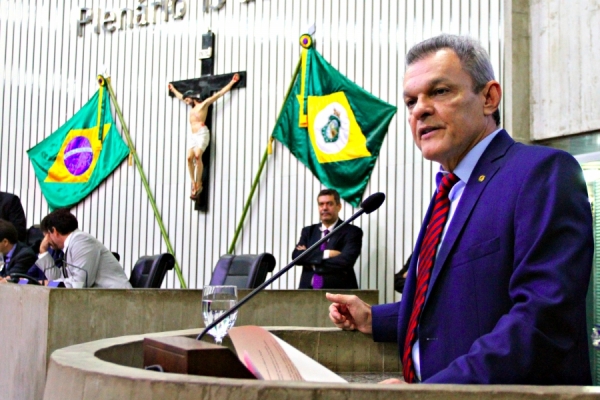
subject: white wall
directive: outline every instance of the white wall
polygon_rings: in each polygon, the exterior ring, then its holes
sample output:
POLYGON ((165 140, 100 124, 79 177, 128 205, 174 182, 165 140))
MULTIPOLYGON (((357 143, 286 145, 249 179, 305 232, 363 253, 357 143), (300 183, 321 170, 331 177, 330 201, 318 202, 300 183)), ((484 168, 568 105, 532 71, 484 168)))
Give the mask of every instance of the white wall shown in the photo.
POLYGON ((531 135, 534 140, 546 139, 600 130, 600 114, 597 110, 600 99, 600 79, 597 67, 600 63, 598 44, 600 40, 600 0, 575 0, 571 1, 551 0, 531 0, 531 21, 531 135))
MULTIPOLYGON (((30 225, 38 222, 49 211, 25 152, 69 119, 97 89, 96 76, 106 67, 175 250, 189 288, 199 288, 208 281, 218 257, 227 250, 300 53, 298 39, 310 24, 316 23, 316 47, 328 61, 361 86, 400 109, 393 121, 366 193, 386 192, 387 200, 379 211, 355 222, 365 231, 362 254, 355 267, 362 289, 380 288, 382 301, 394 300, 393 274, 410 254, 433 188, 433 176, 437 167, 424 160, 413 144, 402 103, 401 88, 405 53, 412 44, 441 32, 468 34, 481 40, 490 53, 498 76, 503 62, 502 9, 501 0, 347 0, 257 0, 246 3, 228 0, 222 10, 203 13, 200 1, 186 1, 187 12, 183 20, 172 20, 112 33, 94 33, 92 25, 86 25, 83 37, 77 37, 76 25, 80 7, 111 9, 132 8, 139 2, 130 0, 74 1, 0 0, 0 149, 0 189, 21 196, 30 225), (201 34, 210 29, 216 34, 215 74, 247 70, 247 87, 228 94, 214 106, 209 213, 197 213, 188 197, 190 184, 185 165, 185 137, 188 127, 186 106, 167 96, 167 82, 200 76, 201 34)), ((261 180, 236 253, 272 252, 280 266, 286 264, 302 226, 318 221, 315 199, 321 184, 277 142, 261 180)), ((139 256, 167 251, 137 172, 125 162, 95 191, 74 209, 83 230, 93 233, 111 249, 120 253, 127 272, 139 256)), ((296 288, 300 273, 300 269, 290 271, 274 288, 296 288)), ((180 287, 175 274, 170 272, 165 287, 180 287)), ((345 203, 341 214, 344 219, 355 210, 345 203)))

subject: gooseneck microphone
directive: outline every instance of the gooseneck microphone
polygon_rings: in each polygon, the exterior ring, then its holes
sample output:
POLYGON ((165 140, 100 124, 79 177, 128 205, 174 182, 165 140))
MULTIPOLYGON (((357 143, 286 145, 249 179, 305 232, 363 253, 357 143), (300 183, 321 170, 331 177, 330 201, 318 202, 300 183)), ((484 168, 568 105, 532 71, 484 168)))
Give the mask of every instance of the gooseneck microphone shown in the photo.
POLYGON ((68 268, 66 267, 70 267, 81 270, 85 273, 85 285, 84 287, 88 288, 88 272, 87 270, 83 268, 67 262, 65 258, 63 256, 63 258, 59 260, 63 263, 62 267, 58 266, 55 264, 52 266, 48 267, 43 270, 45 276, 46 271, 56 268, 60 269, 62 272, 64 280, 62 281, 67 282, 67 272, 68 268))
POLYGON ((63 266, 70 267, 80 270, 82 270, 85 274, 85 288, 88 288, 88 272, 87 270, 83 268, 67 262, 65 257, 62 259, 63 265, 63 266))
POLYGON ((305 250, 297 257, 266 281, 255 289, 241 300, 233 307, 222 314, 205 328, 197 337, 196 340, 201 340, 210 330, 216 326, 226 318, 240 308, 247 302, 266 287, 272 283, 294 266, 304 257, 312 251, 320 246, 323 242, 327 241, 330 237, 342 227, 353 221, 364 213, 369 214, 378 209, 383 203, 385 199, 385 194, 381 192, 377 192, 370 196, 361 203, 361 208, 349 218, 332 230, 311 246, 305 250))

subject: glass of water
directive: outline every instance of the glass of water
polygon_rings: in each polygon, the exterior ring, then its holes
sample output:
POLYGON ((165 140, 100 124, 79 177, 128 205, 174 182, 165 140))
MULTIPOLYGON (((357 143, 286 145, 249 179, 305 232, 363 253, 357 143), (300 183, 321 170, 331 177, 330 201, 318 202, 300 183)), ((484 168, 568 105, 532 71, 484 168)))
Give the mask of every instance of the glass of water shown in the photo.
MULTIPOLYGON (((205 326, 207 326, 237 303, 237 287, 228 285, 220 286, 209 286, 204 287, 203 291, 202 310, 205 326)), ((230 328, 234 326, 237 315, 237 311, 222 321, 208 332, 215 339, 215 343, 220 344, 230 328)))

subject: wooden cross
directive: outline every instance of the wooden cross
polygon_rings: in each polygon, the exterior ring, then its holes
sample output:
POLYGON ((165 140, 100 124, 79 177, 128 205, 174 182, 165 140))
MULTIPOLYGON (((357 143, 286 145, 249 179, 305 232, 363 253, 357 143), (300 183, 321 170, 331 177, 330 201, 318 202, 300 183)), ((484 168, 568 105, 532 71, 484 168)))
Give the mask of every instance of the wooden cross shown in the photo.
MULTIPOLYGON (((214 92, 219 90, 229 83, 237 72, 240 79, 232 89, 237 89, 246 87, 246 71, 235 72, 219 75, 213 75, 214 69, 214 61, 213 54, 214 34, 210 31, 202 35, 201 70, 201 77, 192 79, 170 82, 180 93, 184 93, 189 90, 202 93, 202 98, 208 97, 214 92)), ((208 201, 210 162, 210 151, 213 141, 212 139, 202 156, 203 170, 201 179, 203 190, 196 200, 194 209, 203 212, 207 212, 208 208, 208 201)), ((209 108, 205 123, 211 135, 213 134, 212 123, 212 104, 209 108)), ((170 96, 174 96, 173 92, 168 91, 170 96)))

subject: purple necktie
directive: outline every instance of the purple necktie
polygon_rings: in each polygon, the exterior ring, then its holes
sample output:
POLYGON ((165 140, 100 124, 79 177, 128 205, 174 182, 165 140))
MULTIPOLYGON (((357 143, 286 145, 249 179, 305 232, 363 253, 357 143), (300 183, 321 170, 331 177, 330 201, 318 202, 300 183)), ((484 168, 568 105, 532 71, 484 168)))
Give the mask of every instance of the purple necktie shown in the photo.
MULTIPOLYGON (((313 276, 313 289, 322 289, 323 287, 323 278, 322 276, 315 273, 313 276)), ((325 251, 327 246, 327 241, 324 241, 320 246, 320 251, 325 251)), ((325 236, 329 234, 329 230, 325 229, 323 232, 323 236, 325 236)))

